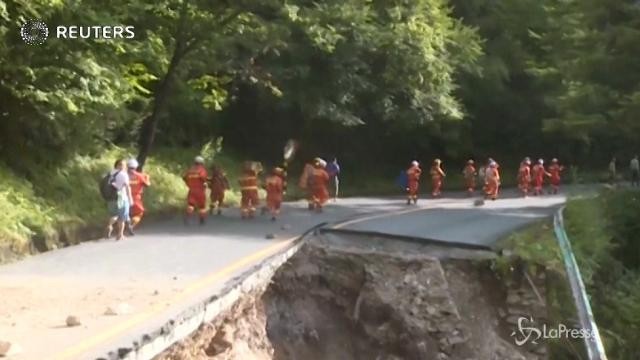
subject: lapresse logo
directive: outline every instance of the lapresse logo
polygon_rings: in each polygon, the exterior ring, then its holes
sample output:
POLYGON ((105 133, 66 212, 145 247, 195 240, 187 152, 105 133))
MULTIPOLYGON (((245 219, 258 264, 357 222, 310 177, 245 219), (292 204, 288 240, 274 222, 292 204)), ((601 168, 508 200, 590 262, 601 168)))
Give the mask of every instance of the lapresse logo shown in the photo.
POLYGON ((516 345, 521 346, 527 343, 538 344, 538 340, 567 338, 576 339, 595 339, 595 333, 587 329, 576 329, 568 327, 564 324, 560 324, 556 327, 549 327, 545 324, 540 328, 536 326, 532 317, 519 317, 517 324, 517 331, 513 331, 511 335, 515 340, 516 345))
POLYGON ((20 35, 23 41, 29 45, 42 45, 50 36, 60 39, 133 39, 135 36, 135 29, 133 26, 119 25, 95 25, 91 26, 63 25, 56 26, 54 34, 50 34, 49 28, 46 23, 40 20, 28 20, 20 27, 20 35))

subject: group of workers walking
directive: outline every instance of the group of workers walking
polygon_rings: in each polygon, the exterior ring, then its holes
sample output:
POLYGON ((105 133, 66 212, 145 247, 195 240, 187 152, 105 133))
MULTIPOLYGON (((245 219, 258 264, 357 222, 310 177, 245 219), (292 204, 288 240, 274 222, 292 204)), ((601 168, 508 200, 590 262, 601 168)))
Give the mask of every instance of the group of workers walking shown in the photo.
MULTIPOLYGON (((551 193, 558 193, 561 180, 561 172, 565 168, 554 158, 549 167, 545 168, 543 159, 539 159, 535 165, 531 166, 531 160, 527 157, 520 164, 518 175, 518 187, 526 198, 531 191, 535 195, 543 195, 544 178, 550 177, 551 193)), ((489 157, 487 164, 477 169, 474 159, 468 160, 462 172, 464 179, 466 192, 471 196, 475 193, 478 181, 482 183, 485 198, 496 200, 498 196, 501 182, 500 177, 499 164, 489 157)), ((420 178, 422 173, 420 165, 417 161, 413 161, 406 173, 407 204, 417 204, 420 178)), ((442 187, 446 174, 442 168, 442 163, 441 159, 435 159, 432 164, 429 173, 431 180, 431 197, 437 197, 441 196, 442 187)))
MULTIPOLYGON (((116 239, 122 239, 126 230, 131 235, 145 213, 143 198, 144 189, 151 185, 149 176, 139 171, 137 159, 118 159, 113 168, 102 180, 100 190, 108 205, 110 217, 107 227, 107 236, 111 237, 115 225, 117 225, 116 239)), ((225 198, 225 192, 231 188, 229 181, 225 172, 220 166, 214 165, 207 171, 204 157, 196 156, 192 165, 183 175, 183 179, 188 189, 185 217, 185 225, 189 223, 196 214, 200 224, 204 224, 208 214, 221 214, 225 198)), ((274 167, 262 182, 259 177, 262 169, 259 163, 245 162, 242 166, 242 171, 238 181, 241 196, 240 207, 242 219, 250 219, 255 217, 256 209, 260 206, 259 189, 263 188, 266 192, 266 206, 261 208, 262 214, 269 212, 274 222, 280 212, 282 201, 287 189, 286 161, 282 167, 274 167)), ((330 164, 320 158, 316 158, 311 162, 306 164, 298 183, 299 187, 305 191, 309 209, 320 213, 330 197, 329 188, 331 181, 335 191, 334 200, 338 195, 340 166, 335 158, 330 164)), ((546 177, 550 186, 549 194, 558 194, 560 187, 563 167, 556 158, 552 159, 550 165, 546 167, 543 159, 538 159, 534 165, 528 156, 520 162, 517 176, 518 188, 525 198, 530 194, 537 196, 542 195, 546 177)), ((474 195, 478 183, 483 185, 482 189, 485 198, 494 200, 498 198, 501 181, 499 164, 489 157, 488 162, 477 169, 475 160, 469 159, 461 172, 465 181, 464 188, 470 197, 474 195)), ((407 204, 417 204, 422 170, 418 161, 412 161, 404 176, 404 184, 407 195, 407 204)), ((435 159, 430 167, 429 174, 431 181, 431 196, 440 197, 446 175, 440 159, 435 159)), ((632 186, 640 186, 640 166, 637 155, 630 162, 632 186)), ((610 177, 615 178, 615 157, 609 165, 610 177)))
MULTIPOLYGON (((242 172, 238 180, 241 194, 240 208, 242 219, 253 219, 260 204, 259 189, 263 188, 266 192, 266 206, 262 208, 262 213, 270 212, 272 221, 275 221, 280 212, 281 206, 287 187, 287 174, 284 167, 274 167, 261 184, 259 177, 262 170, 260 163, 250 162, 244 162, 242 172)), ((206 189, 210 188, 210 214, 217 208, 217 214, 220 214, 224 199, 224 192, 230 188, 228 179, 220 167, 213 166, 210 177, 204 165, 204 159, 199 156, 195 158, 193 166, 187 171, 183 177, 188 188, 186 220, 198 210, 200 224, 204 224, 207 212, 206 205, 206 189)), ((306 191, 310 210, 321 212, 324 204, 329 200, 328 184, 333 178, 337 196, 339 180, 338 175, 340 168, 336 159, 330 164, 320 158, 315 158, 312 163, 306 164, 299 182, 299 187, 306 191)))
MULTIPOLYGON (((134 159, 127 161, 120 159, 115 162, 113 170, 106 175, 101 183, 101 192, 108 205, 110 217, 107 227, 107 238, 111 237, 116 224, 117 226, 116 240, 122 239, 126 230, 133 236, 135 227, 140 221, 144 213, 143 194, 145 188, 152 184, 148 175, 138 171, 138 162, 134 159)), ((208 170, 205 166, 205 159, 198 155, 182 177, 188 189, 184 220, 187 225, 196 215, 201 225, 205 223, 208 214, 221 214, 225 198, 225 192, 231 188, 227 175, 220 166, 214 165, 208 170)), ((242 219, 250 219, 255 217, 256 211, 260 204, 259 189, 263 188, 266 192, 265 206, 261 208, 263 214, 269 212, 274 222, 280 211, 287 185, 285 167, 274 167, 262 182, 259 177, 262 170, 260 163, 246 161, 243 165, 238 183, 241 194, 240 208, 242 219)), ((330 198, 328 186, 332 179, 337 199, 339 183, 338 176, 340 169, 336 158, 329 164, 321 158, 316 158, 310 163, 306 164, 298 185, 306 192, 310 210, 321 212, 324 205, 330 198)))

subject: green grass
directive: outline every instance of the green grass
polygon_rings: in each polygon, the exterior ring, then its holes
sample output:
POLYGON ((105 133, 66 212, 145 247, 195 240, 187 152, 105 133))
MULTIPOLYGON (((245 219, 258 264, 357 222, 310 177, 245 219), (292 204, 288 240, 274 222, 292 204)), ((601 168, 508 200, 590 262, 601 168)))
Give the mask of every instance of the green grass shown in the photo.
MULTIPOLYGON (((569 201, 564 214, 566 231, 570 241, 591 301, 591 305, 609 358, 624 360, 635 360, 640 349, 637 337, 640 332, 640 265, 637 260, 640 253, 637 241, 640 213, 640 192, 628 191, 606 191, 593 198, 574 198, 569 201)), ((528 263, 542 265, 551 271, 547 285, 547 302, 550 319, 563 322, 576 317, 574 304, 569 291, 562 261, 550 220, 534 224, 502 241, 501 246, 512 251, 528 263)), ((551 348, 553 359, 570 359, 573 349, 582 347, 580 343, 555 342, 551 348)), ((509 270, 512 261, 504 256, 495 262, 499 274, 509 270)))
MULTIPOLYGON (((112 168, 115 158, 130 158, 134 151, 115 147, 103 152, 99 157, 77 156, 69 160, 57 169, 48 170, 42 169, 36 179, 30 183, 0 164, 0 183, 4 184, 0 192, 0 211, 3 215, 0 219, 0 248, 8 249, 15 254, 26 254, 30 252, 34 237, 56 238, 56 234, 61 231, 72 231, 86 227, 102 226, 108 216, 105 203, 100 196, 98 189, 99 179, 112 168)), ((149 215, 181 209, 184 205, 187 189, 181 178, 182 174, 190 165, 198 150, 165 150, 161 149, 150 158, 145 166, 145 171, 151 176, 152 186, 145 191, 145 205, 149 215)), ((212 158, 227 170, 232 187, 236 187, 239 170, 239 162, 218 151, 212 158)), ((239 205, 240 194, 236 191, 228 191, 226 195, 229 207, 239 205)))
POLYGON ((0 245, 4 245, 17 253, 25 253, 29 251, 31 237, 37 233, 44 233, 52 231, 56 216, 54 209, 48 202, 36 195, 32 185, 19 177, 6 168, 0 165, 0 181, 3 185, 0 191, 0 226, 0 245))
MULTIPOLYGON (((553 229, 553 224, 551 220, 547 220, 538 222, 510 235, 510 236, 500 242, 498 247, 509 251, 518 256, 527 263, 541 266, 549 270, 559 273, 563 273, 564 271, 561 253, 556 241, 553 229)), ((507 257, 501 257, 497 260, 497 264, 499 271, 505 271, 511 266, 510 261, 507 257)))

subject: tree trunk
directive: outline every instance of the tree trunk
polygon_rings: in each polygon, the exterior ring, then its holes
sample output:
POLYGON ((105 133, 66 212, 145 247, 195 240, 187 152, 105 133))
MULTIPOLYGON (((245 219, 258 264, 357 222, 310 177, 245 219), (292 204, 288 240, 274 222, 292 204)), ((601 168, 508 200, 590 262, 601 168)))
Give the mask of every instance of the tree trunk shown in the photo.
POLYGON ((166 73, 159 85, 154 94, 153 107, 152 113, 144 119, 140 129, 138 143, 138 155, 137 159, 139 163, 139 169, 141 172, 149 154, 154 140, 159 118, 169 96, 173 79, 174 78, 180 62, 185 54, 183 43, 179 42, 176 46, 170 63, 166 73))
MULTIPOLYGON (((176 45, 167 71, 160 83, 154 94, 153 109, 151 115, 144 119, 140 129, 138 143, 138 154, 139 170, 142 171, 154 141, 158 121, 162 111, 170 94, 171 86, 180 62, 186 54, 192 51, 203 40, 203 36, 185 39, 185 30, 187 19, 187 7, 188 1, 184 1, 181 8, 180 21, 175 35, 176 41, 176 45)), ((241 14, 241 11, 236 11, 221 20, 218 26, 223 27, 241 14)))

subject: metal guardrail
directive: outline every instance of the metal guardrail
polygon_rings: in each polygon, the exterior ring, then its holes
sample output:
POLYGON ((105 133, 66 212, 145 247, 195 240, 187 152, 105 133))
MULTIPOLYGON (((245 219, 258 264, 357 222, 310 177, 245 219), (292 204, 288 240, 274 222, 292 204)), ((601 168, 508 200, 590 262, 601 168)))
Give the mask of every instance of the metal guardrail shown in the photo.
POLYGON ((558 243, 560 247, 566 271, 582 329, 589 331, 593 336, 584 338, 589 360, 607 360, 604 348, 592 311, 586 290, 569 240, 564 227, 564 222, 563 215, 564 207, 560 208, 554 217, 554 229, 558 243))

